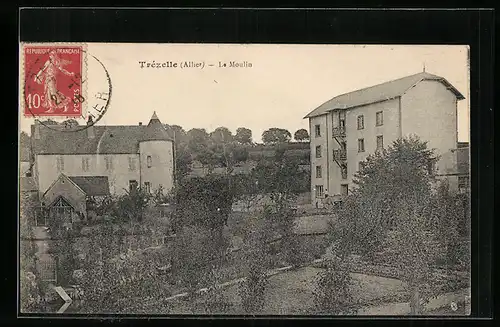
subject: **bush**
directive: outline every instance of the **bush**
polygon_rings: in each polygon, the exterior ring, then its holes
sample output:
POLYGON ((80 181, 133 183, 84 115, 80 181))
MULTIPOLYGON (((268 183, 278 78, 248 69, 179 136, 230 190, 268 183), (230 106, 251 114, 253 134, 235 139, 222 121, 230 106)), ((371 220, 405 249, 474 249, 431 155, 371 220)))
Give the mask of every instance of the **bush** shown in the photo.
POLYGON ((246 281, 240 284, 239 292, 242 300, 241 304, 244 311, 248 314, 256 314, 262 311, 264 307, 265 301, 265 293, 268 280, 264 274, 260 273, 261 274, 253 274, 247 277, 246 281))
POLYGON ((304 264, 310 263, 316 259, 319 259, 325 252, 327 245, 327 241, 324 239, 318 239, 317 237, 301 236, 295 235, 291 237, 287 247, 286 248, 286 255, 288 263, 294 266, 298 267, 304 264))
POLYGON ((353 313, 356 310, 351 292, 352 282, 348 267, 345 265, 345 261, 338 257, 336 258, 331 258, 326 261, 326 269, 318 273, 316 280, 316 285, 313 292, 314 296, 314 307, 313 311, 318 314, 336 315, 353 313))
POLYGON ((242 254, 243 270, 247 279, 246 281, 240 284, 239 291, 242 303, 243 310, 247 313, 254 314, 261 312, 264 307, 265 295, 265 291, 267 284, 267 270, 272 264, 272 257, 270 247, 271 231, 268 213, 264 212, 261 217, 253 222, 254 224, 249 230, 246 236, 242 254))
POLYGON ((210 275, 212 270, 216 269, 222 265, 225 259, 225 252, 229 243, 226 237, 217 231, 212 231, 198 227, 190 227, 186 226, 178 232, 174 242, 173 251, 172 269, 175 277, 180 281, 183 286, 187 287, 190 291, 194 291, 201 287, 205 287, 210 281, 210 275))

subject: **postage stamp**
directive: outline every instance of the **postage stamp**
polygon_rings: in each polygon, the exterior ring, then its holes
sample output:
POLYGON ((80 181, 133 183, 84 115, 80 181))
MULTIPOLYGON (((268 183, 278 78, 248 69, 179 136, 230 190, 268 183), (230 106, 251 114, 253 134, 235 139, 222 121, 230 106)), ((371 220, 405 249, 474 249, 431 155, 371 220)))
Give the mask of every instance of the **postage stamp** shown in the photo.
POLYGON ((23 45, 22 54, 24 73, 22 77, 24 81, 24 102, 20 105, 24 106, 23 114, 29 117, 54 116, 75 117, 84 115, 85 109, 85 91, 86 53, 84 45, 62 45, 58 44, 50 45, 28 45, 23 45))

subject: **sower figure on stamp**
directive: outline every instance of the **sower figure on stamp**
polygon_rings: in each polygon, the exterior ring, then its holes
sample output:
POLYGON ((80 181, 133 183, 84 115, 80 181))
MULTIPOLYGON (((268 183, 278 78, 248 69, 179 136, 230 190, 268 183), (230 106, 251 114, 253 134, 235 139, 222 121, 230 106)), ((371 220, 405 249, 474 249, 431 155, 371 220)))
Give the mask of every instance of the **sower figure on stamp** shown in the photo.
POLYGON ((51 50, 49 53, 49 60, 47 60, 42 68, 35 76, 35 82, 39 84, 44 84, 44 92, 45 96, 43 100, 42 106, 47 108, 47 112, 52 112, 56 109, 64 108, 65 113, 68 108, 68 104, 72 100, 68 98, 57 89, 57 79, 56 77, 59 71, 68 76, 75 76, 74 72, 70 72, 62 67, 72 62, 59 58, 55 50, 51 50))

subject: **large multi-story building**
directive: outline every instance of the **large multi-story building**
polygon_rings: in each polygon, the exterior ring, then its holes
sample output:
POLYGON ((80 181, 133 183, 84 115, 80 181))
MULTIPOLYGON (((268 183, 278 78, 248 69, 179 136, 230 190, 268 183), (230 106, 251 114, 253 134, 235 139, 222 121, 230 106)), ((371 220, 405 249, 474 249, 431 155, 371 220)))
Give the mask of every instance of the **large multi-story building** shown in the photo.
POLYGON ((347 194, 352 185, 354 175, 363 161, 378 148, 388 145, 399 138, 415 134, 428 143, 429 148, 434 148, 441 157, 435 168, 438 175, 450 177, 450 184, 457 186, 457 153, 458 138, 457 129, 457 101, 464 99, 463 95, 443 77, 422 72, 416 74, 337 96, 310 112, 305 118, 309 119, 311 156, 311 174, 312 202, 316 203, 327 194, 341 197, 347 194))
POLYGON ((31 126, 31 133, 33 169, 32 174, 41 198, 61 176, 66 176, 73 180, 84 180, 87 184, 96 181, 100 182, 106 180, 111 194, 118 195, 123 194, 133 187, 140 186, 152 192, 160 188, 167 191, 173 187, 174 179, 174 150, 173 141, 154 112, 148 125, 120 126, 96 126, 90 125, 86 128, 78 131, 58 131, 65 126, 46 126, 40 122, 31 126))

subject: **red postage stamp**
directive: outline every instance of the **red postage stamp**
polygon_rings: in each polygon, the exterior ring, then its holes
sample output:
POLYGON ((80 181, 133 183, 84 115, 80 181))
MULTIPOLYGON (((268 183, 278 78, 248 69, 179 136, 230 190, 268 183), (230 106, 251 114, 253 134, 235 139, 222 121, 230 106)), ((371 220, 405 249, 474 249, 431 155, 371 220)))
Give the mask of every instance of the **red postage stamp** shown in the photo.
POLYGON ((85 52, 83 46, 71 45, 25 45, 22 51, 24 74, 24 99, 23 103, 24 107, 23 111, 25 116, 35 117, 46 116, 83 116, 83 106, 85 101, 83 89, 84 79, 84 62, 85 52))

